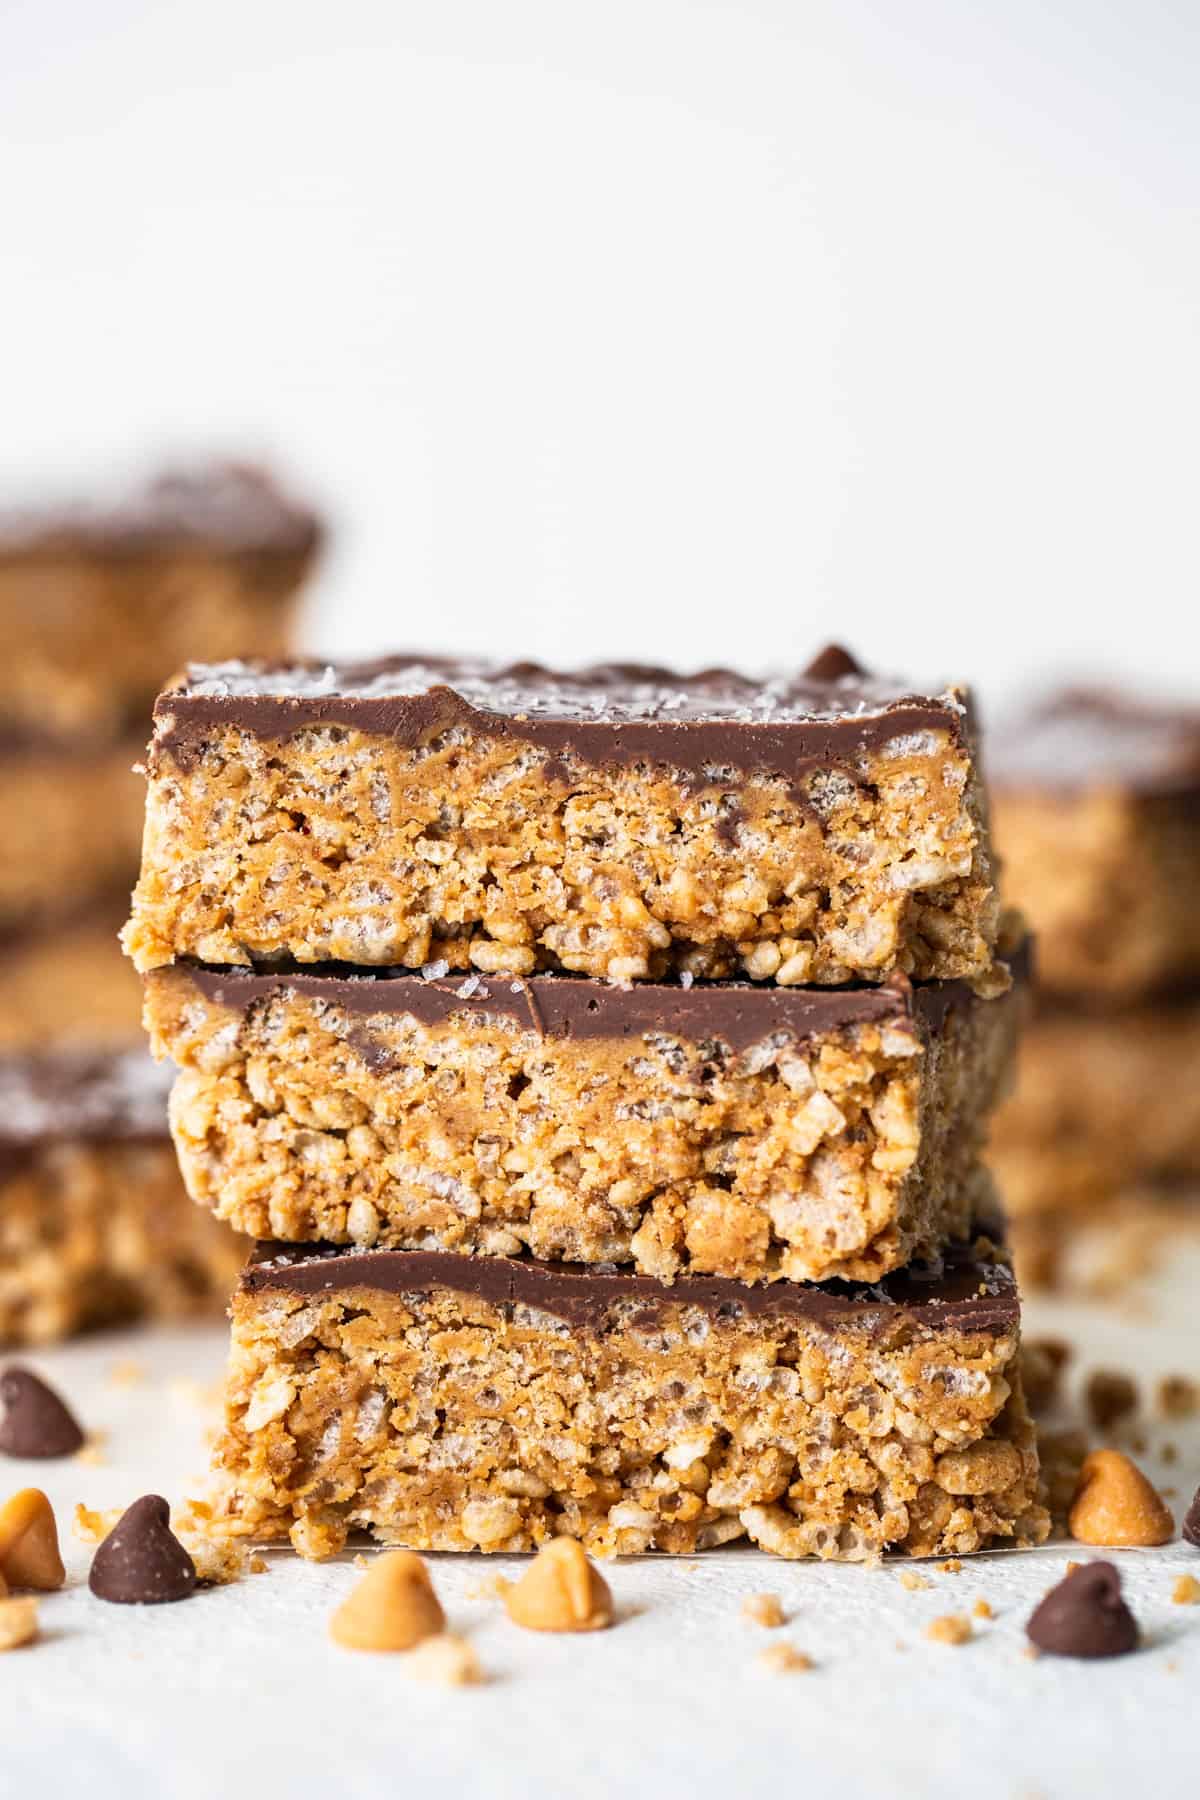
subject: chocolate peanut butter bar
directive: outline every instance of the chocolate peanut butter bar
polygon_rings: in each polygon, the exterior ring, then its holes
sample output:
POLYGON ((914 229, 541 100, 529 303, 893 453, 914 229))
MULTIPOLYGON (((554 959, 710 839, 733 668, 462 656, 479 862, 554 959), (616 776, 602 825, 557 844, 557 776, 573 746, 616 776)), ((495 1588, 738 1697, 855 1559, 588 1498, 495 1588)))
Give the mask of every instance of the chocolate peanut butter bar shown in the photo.
POLYGON ((143 752, 138 740, 121 739, 114 744, 90 747, 85 755, 64 740, 0 731, 0 815, 4 828, 4 856, 0 863, 0 928, 8 933, 19 927, 33 927, 77 908, 83 898, 109 893, 127 884, 137 864, 142 831, 142 786, 132 768, 143 752))
POLYGON ((313 514, 288 499, 264 472, 244 465, 217 464, 163 476, 146 487, 107 503, 0 513, 0 611, 5 623, 5 672, 0 688, 0 728, 108 741, 144 718, 165 675, 199 652, 215 659, 244 654, 285 655, 297 593, 314 560, 322 532, 313 514))
POLYGON ((575 977, 251 972, 177 964, 146 976, 146 1019, 155 1051, 182 1066, 171 1103, 174 1136, 191 1196, 256 1238, 454 1250, 628 1264, 667 1281, 686 1271, 756 1279, 875 1278, 966 1233, 988 1181, 978 1159, 991 1106, 1008 1083, 1019 1008, 1017 993, 982 1001, 964 981, 914 986, 901 975, 873 988, 799 989, 732 983, 611 986, 575 977))
POLYGON ((667 1286, 631 1273, 525 1260, 413 1252, 258 1249, 235 1296, 225 1432, 216 1449, 229 1532, 286 1538, 309 1557, 336 1553, 352 1529, 422 1550, 527 1551, 564 1532, 596 1554, 701 1550, 743 1538, 782 1556, 867 1560, 892 1547, 917 1555, 966 1553, 990 1544, 1042 1542, 1050 1523, 1038 1499, 1038 1462, 1018 1375, 1019 1301, 1004 1256, 984 1239, 949 1254, 943 1266, 895 1275, 878 1287, 781 1283, 759 1286, 694 1276, 667 1286))
POLYGON ((1146 1184, 1194 1184, 1200 1177, 1200 998, 1192 993, 1171 1003, 1163 1001, 1106 1013, 1047 1005, 1021 1038, 1019 1088, 997 1115, 991 1161, 999 1176, 1005 1200, 1014 1214, 1094 1212, 1126 1191, 1146 1184))
POLYGON ((175 1318, 197 1311, 216 1313, 227 1297, 242 1256, 233 1232, 190 1203, 182 1188, 166 1127, 166 1076, 140 1051, 119 1056, 61 1051, 0 1057, 0 1344, 41 1343, 87 1327, 145 1316, 175 1318))
POLYGON ((1027 914, 1037 936, 1039 981, 1048 990, 1130 1000, 1200 978, 1200 912, 1195 899, 1200 880, 1200 713, 1101 692, 1072 691, 1056 696, 991 737, 991 764, 997 840, 1004 859, 1007 895, 1027 914))
POLYGON ((535 666, 401 660, 354 666, 199 666, 155 707, 143 869, 125 945, 142 971, 184 956, 224 966, 271 959, 417 967, 433 962, 487 975, 566 970, 616 981, 661 978, 669 972, 827 986, 891 975, 993 981, 997 910, 971 709, 962 689, 923 690, 866 676, 842 653, 829 653, 802 676, 758 683, 719 669, 686 678, 660 669, 614 665, 566 675, 535 666))
POLYGON ((118 935, 128 905, 125 896, 117 895, 56 914, 44 912, 39 926, 0 935, 0 1053, 70 1044, 99 1049, 141 1046, 141 985, 120 950, 118 935))

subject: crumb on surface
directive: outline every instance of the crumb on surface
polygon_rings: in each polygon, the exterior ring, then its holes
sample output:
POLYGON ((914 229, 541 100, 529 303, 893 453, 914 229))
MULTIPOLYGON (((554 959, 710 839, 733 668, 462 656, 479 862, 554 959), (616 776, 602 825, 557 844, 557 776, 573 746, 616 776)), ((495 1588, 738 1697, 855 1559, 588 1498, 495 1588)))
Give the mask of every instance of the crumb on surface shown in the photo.
POLYGON ((1177 1579, 1172 1590, 1172 1602, 1181 1605, 1191 1605, 1200 1603, 1200 1580, 1189 1574, 1184 1574, 1177 1579))
POLYGON ((978 1597, 975 1602, 973 1608, 973 1617, 986 1620, 994 1618, 994 1612, 989 1602, 984 1597, 978 1597))
POLYGON ((769 1646, 758 1654, 755 1660, 757 1667, 766 1673, 775 1674, 806 1672, 814 1668, 814 1662, 806 1653, 799 1651, 789 1643, 780 1642, 769 1646))
POLYGON ((952 1646, 959 1646, 969 1641, 974 1633, 969 1619, 963 1615, 944 1615, 935 1619, 926 1627, 924 1635, 931 1641, 952 1646))
POLYGON ((82 1503, 76 1503, 72 1519, 72 1533, 80 1541, 86 1544, 98 1544, 109 1534, 121 1517, 126 1508, 121 1506, 98 1510, 90 1509, 82 1503))
POLYGON ((133 1359, 122 1359, 110 1367, 108 1378, 110 1385, 117 1387, 129 1387, 139 1385, 146 1380, 146 1372, 142 1364, 133 1359))
POLYGON ((908 1591, 913 1592, 930 1589, 933 1585, 926 1577, 914 1571, 902 1570, 899 1575, 900 1584, 908 1591))
POLYGON ((1158 1408, 1164 1416, 1174 1419, 1190 1418, 1200 1411, 1200 1384, 1187 1376, 1176 1374, 1166 1376, 1159 1382, 1156 1393, 1158 1408))
POLYGON ((487 1679, 472 1646, 458 1634, 442 1633, 425 1639, 406 1655, 403 1666, 406 1672, 422 1680, 448 1686, 479 1685, 487 1679))
POLYGON ((767 1629, 775 1629, 785 1624, 785 1614, 778 1594, 771 1592, 764 1592, 749 1595, 744 1599, 741 1610, 741 1616, 747 1621, 767 1629))
POLYGON ((0 1598, 0 1652, 16 1649, 33 1641, 38 1634, 38 1601, 33 1597, 0 1598))
POLYGON ((940 1562, 937 1566, 940 1572, 951 1574, 956 1574, 961 1572, 963 1566, 961 1560, 956 1557, 952 1557, 940 1562))
POLYGON ((1126 1372, 1100 1368, 1094 1371, 1088 1378, 1084 1392, 1085 1405, 1092 1423, 1098 1430, 1104 1430, 1135 1412, 1139 1403, 1139 1391, 1136 1383, 1126 1372))

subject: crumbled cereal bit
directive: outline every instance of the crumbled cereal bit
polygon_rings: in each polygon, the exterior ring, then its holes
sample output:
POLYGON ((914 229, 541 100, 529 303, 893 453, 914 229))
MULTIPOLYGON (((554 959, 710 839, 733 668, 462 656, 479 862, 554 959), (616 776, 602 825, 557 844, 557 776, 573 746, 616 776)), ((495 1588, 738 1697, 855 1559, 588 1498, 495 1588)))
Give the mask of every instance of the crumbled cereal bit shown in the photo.
POLYGON ((370 1564, 365 1554, 361 1552, 357 1552, 352 1559, 352 1565, 361 1570, 366 1570, 370 1564))
POLYGON ((1121 1452, 1106 1449, 1093 1452, 1084 1461, 1068 1520, 1070 1534, 1078 1541, 1097 1546, 1123 1547, 1159 1545, 1170 1541, 1175 1535, 1174 1519, 1162 1499, 1135 1463, 1121 1452))
POLYGON ((741 1610, 742 1617, 747 1621, 768 1629, 777 1628, 785 1623, 785 1616, 778 1594, 765 1592, 747 1596, 743 1602, 741 1610))
POLYGON ((941 1572, 949 1574, 956 1574, 961 1572, 962 1568, 962 1564, 960 1559, 952 1557, 941 1562, 937 1566, 941 1572))
POLYGON ((900 1584, 907 1590, 911 1592, 926 1590, 931 1588, 932 1584, 926 1577, 913 1571, 902 1570, 899 1575, 900 1584))
POLYGON ((257 1574, 268 1572, 269 1566, 267 1559, 256 1553, 250 1557, 248 1566, 250 1574, 257 1574))
POLYGON ((175 1526, 176 1533, 193 1561, 198 1582, 206 1586, 229 1585, 240 1581, 248 1570, 249 1553, 245 1547, 232 1540, 211 1537, 175 1526))
POLYGON ((1138 1455, 1142 1455, 1146 1453, 1148 1447, 1146 1438, 1140 1432, 1132 1436, 1129 1441, 1131 1449, 1138 1455))
POLYGON ((1074 1496, 1080 1469, 1087 1453, 1087 1440, 1082 1432, 1074 1429, 1055 1432, 1039 1432, 1038 1441, 1046 1503, 1056 1520, 1064 1520, 1074 1496))
POLYGON ((1174 1464, 1178 1459, 1178 1447, 1173 1441, 1167 1440, 1161 1447, 1160 1455, 1163 1462, 1169 1465, 1174 1464))
POLYGON ((125 1359, 112 1366, 109 1372, 109 1383, 117 1387, 128 1387, 142 1384, 147 1379, 144 1367, 133 1359, 125 1359))
POLYGON ((1098 1369, 1089 1377, 1084 1390, 1085 1403, 1093 1425, 1100 1430, 1105 1430, 1136 1411, 1139 1398, 1137 1384, 1127 1375, 1118 1371, 1098 1369))
POLYGON ((1060 1394, 1063 1374, 1072 1354, 1071 1346, 1061 1339, 1047 1337, 1022 1342, 1021 1365, 1023 1385, 1029 1406, 1036 1413, 1048 1410, 1056 1404, 1060 1394))
POLYGON ((1184 1605, 1192 1605, 1200 1602, 1200 1583, 1194 1575, 1186 1574, 1179 1577, 1174 1586, 1172 1593, 1172 1600, 1175 1604, 1184 1605))
POLYGON ((460 1636, 449 1632, 426 1638, 405 1659, 404 1670, 420 1679, 450 1686, 473 1685, 484 1682, 486 1677, 470 1644, 460 1636))
POLYGON ((503 1601, 514 1584, 504 1576, 496 1574, 469 1584, 464 1596, 467 1600, 476 1602, 498 1600, 503 1601))
POLYGON ((774 1643, 759 1653, 755 1660, 757 1667, 767 1673, 776 1674, 807 1672, 815 1666, 812 1659, 805 1653, 798 1651, 790 1643, 774 1643))
POLYGON ((986 1620, 994 1618, 994 1612, 989 1602, 981 1597, 976 1599, 973 1609, 973 1617, 986 1620))
POLYGON ((931 1641, 954 1646, 962 1645, 971 1639, 973 1630, 969 1619, 962 1615, 945 1615, 935 1619, 926 1627, 924 1635, 931 1641))
POLYGON ((30 1643, 36 1638, 38 1630, 38 1601, 31 1597, 0 1599, 0 1651, 8 1651, 30 1643))
POLYGON ((1072 1574, 1083 1565, 1079 1562, 1070 1558, 1066 1563, 1065 1572, 1066 1575, 1072 1574))
POLYGON ((1200 1410, 1200 1384, 1188 1377, 1180 1375, 1168 1375, 1161 1380, 1157 1389, 1157 1401, 1159 1409, 1165 1417, 1175 1419, 1191 1418, 1200 1410))
POLYGON ((99 1442, 90 1438, 76 1454, 74 1460, 79 1464, 90 1467, 100 1467, 106 1465, 107 1459, 99 1442))
POLYGON ((120 1506, 104 1510, 93 1510, 77 1502, 72 1519, 72 1533, 80 1541, 87 1544, 98 1544, 109 1534, 126 1509, 120 1506))

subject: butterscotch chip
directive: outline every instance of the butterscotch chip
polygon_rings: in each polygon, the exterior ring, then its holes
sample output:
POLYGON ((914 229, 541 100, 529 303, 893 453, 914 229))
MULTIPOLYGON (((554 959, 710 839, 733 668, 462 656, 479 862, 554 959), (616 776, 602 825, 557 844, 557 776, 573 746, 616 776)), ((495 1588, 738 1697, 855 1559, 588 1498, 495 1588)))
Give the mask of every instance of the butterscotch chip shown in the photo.
POLYGON ((926 1627, 924 1635, 931 1641, 956 1646, 963 1644, 970 1640, 974 1632, 969 1619, 962 1615, 946 1615, 935 1619, 926 1627))
POLYGON ((347 1648, 375 1651, 406 1651, 444 1631, 445 1617, 423 1560, 413 1552, 400 1550, 380 1556, 332 1617, 329 1631, 334 1641, 347 1648))
POLYGON ((1200 1582, 1193 1575, 1182 1575, 1176 1582, 1172 1591, 1172 1600, 1175 1604, 1190 1605, 1200 1602, 1200 1582))
POLYGON ((775 1674, 807 1672, 815 1666, 811 1657, 786 1643, 776 1643, 761 1651, 756 1658, 756 1665, 765 1672, 775 1674))
POLYGON ((544 1545, 521 1577, 504 1595, 504 1603, 511 1620, 529 1629, 556 1632, 588 1631, 608 1627, 613 1619, 612 1596, 607 1584, 576 1540, 561 1536, 544 1545))
POLYGON ((0 1600, 0 1651, 7 1651, 31 1642, 38 1633, 38 1602, 31 1597, 11 1599, 7 1598, 0 1600))
POLYGON ((1151 1483, 1126 1455, 1111 1449, 1093 1451, 1083 1463, 1068 1520, 1070 1533, 1077 1541, 1099 1546, 1126 1547, 1160 1545, 1173 1539, 1175 1527, 1171 1513, 1151 1483))
POLYGON ((1101 1369, 1093 1372, 1085 1386, 1085 1402, 1092 1422, 1099 1430, 1107 1430, 1112 1424, 1136 1411, 1139 1397, 1136 1383, 1124 1373, 1101 1369))
POLYGON ((0 1510, 0 1570, 10 1588, 30 1588, 47 1592, 60 1588, 65 1580, 65 1571, 60 1554, 55 1517, 48 1498, 40 1489, 28 1488, 13 1495, 0 1510))
POLYGON ((745 1620, 768 1629, 778 1628, 786 1621, 779 1595, 772 1593, 760 1593, 748 1596, 743 1602, 741 1613, 745 1620))
POLYGON ((420 1679, 451 1686, 472 1685, 481 1683, 486 1679, 474 1650, 466 1640, 453 1633, 442 1633, 425 1639, 406 1660, 405 1671, 420 1679))
POLYGON ((1167 1417, 1175 1419, 1191 1418, 1200 1408, 1200 1384, 1185 1376, 1173 1375, 1162 1378, 1158 1386, 1157 1401, 1160 1411, 1167 1417))
POLYGON ((994 1617, 993 1609, 987 1600, 981 1597, 975 1601, 973 1609, 973 1616, 980 1619, 988 1620, 994 1617))

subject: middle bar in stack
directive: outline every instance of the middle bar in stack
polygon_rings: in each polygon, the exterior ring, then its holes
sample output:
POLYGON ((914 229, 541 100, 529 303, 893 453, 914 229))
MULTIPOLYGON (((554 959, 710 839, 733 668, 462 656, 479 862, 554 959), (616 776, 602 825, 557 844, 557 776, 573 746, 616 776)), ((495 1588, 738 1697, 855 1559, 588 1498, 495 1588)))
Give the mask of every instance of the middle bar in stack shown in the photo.
POLYGON ((1035 1453, 1017 1376, 1018 1304, 1002 1248, 976 1232, 992 1211, 979 1161, 986 1116, 1008 1077, 1014 1032, 970 713, 962 696, 881 683, 829 653, 801 679, 758 686, 719 671, 693 678, 619 667, 564 677, 535 669, 396 662, 359 670, 202 668, 160 699, 151 753, 146 858, 126 944, 147 975, 147 1020, 157 1050, 180 1063, 172 1126, 192 1195, 262 1241, 236 1295, 226 1434, 219 1449, 234 1529, 283 1534, 311 1555, 336 1550, 354 1526, 422 1548, 526 1549, 564 1529, 598 1550, 693 1549, 744 1536, 787 1555, 866 1556, 894 1544, 922 1554, 1044 1536, 1035 1453))

